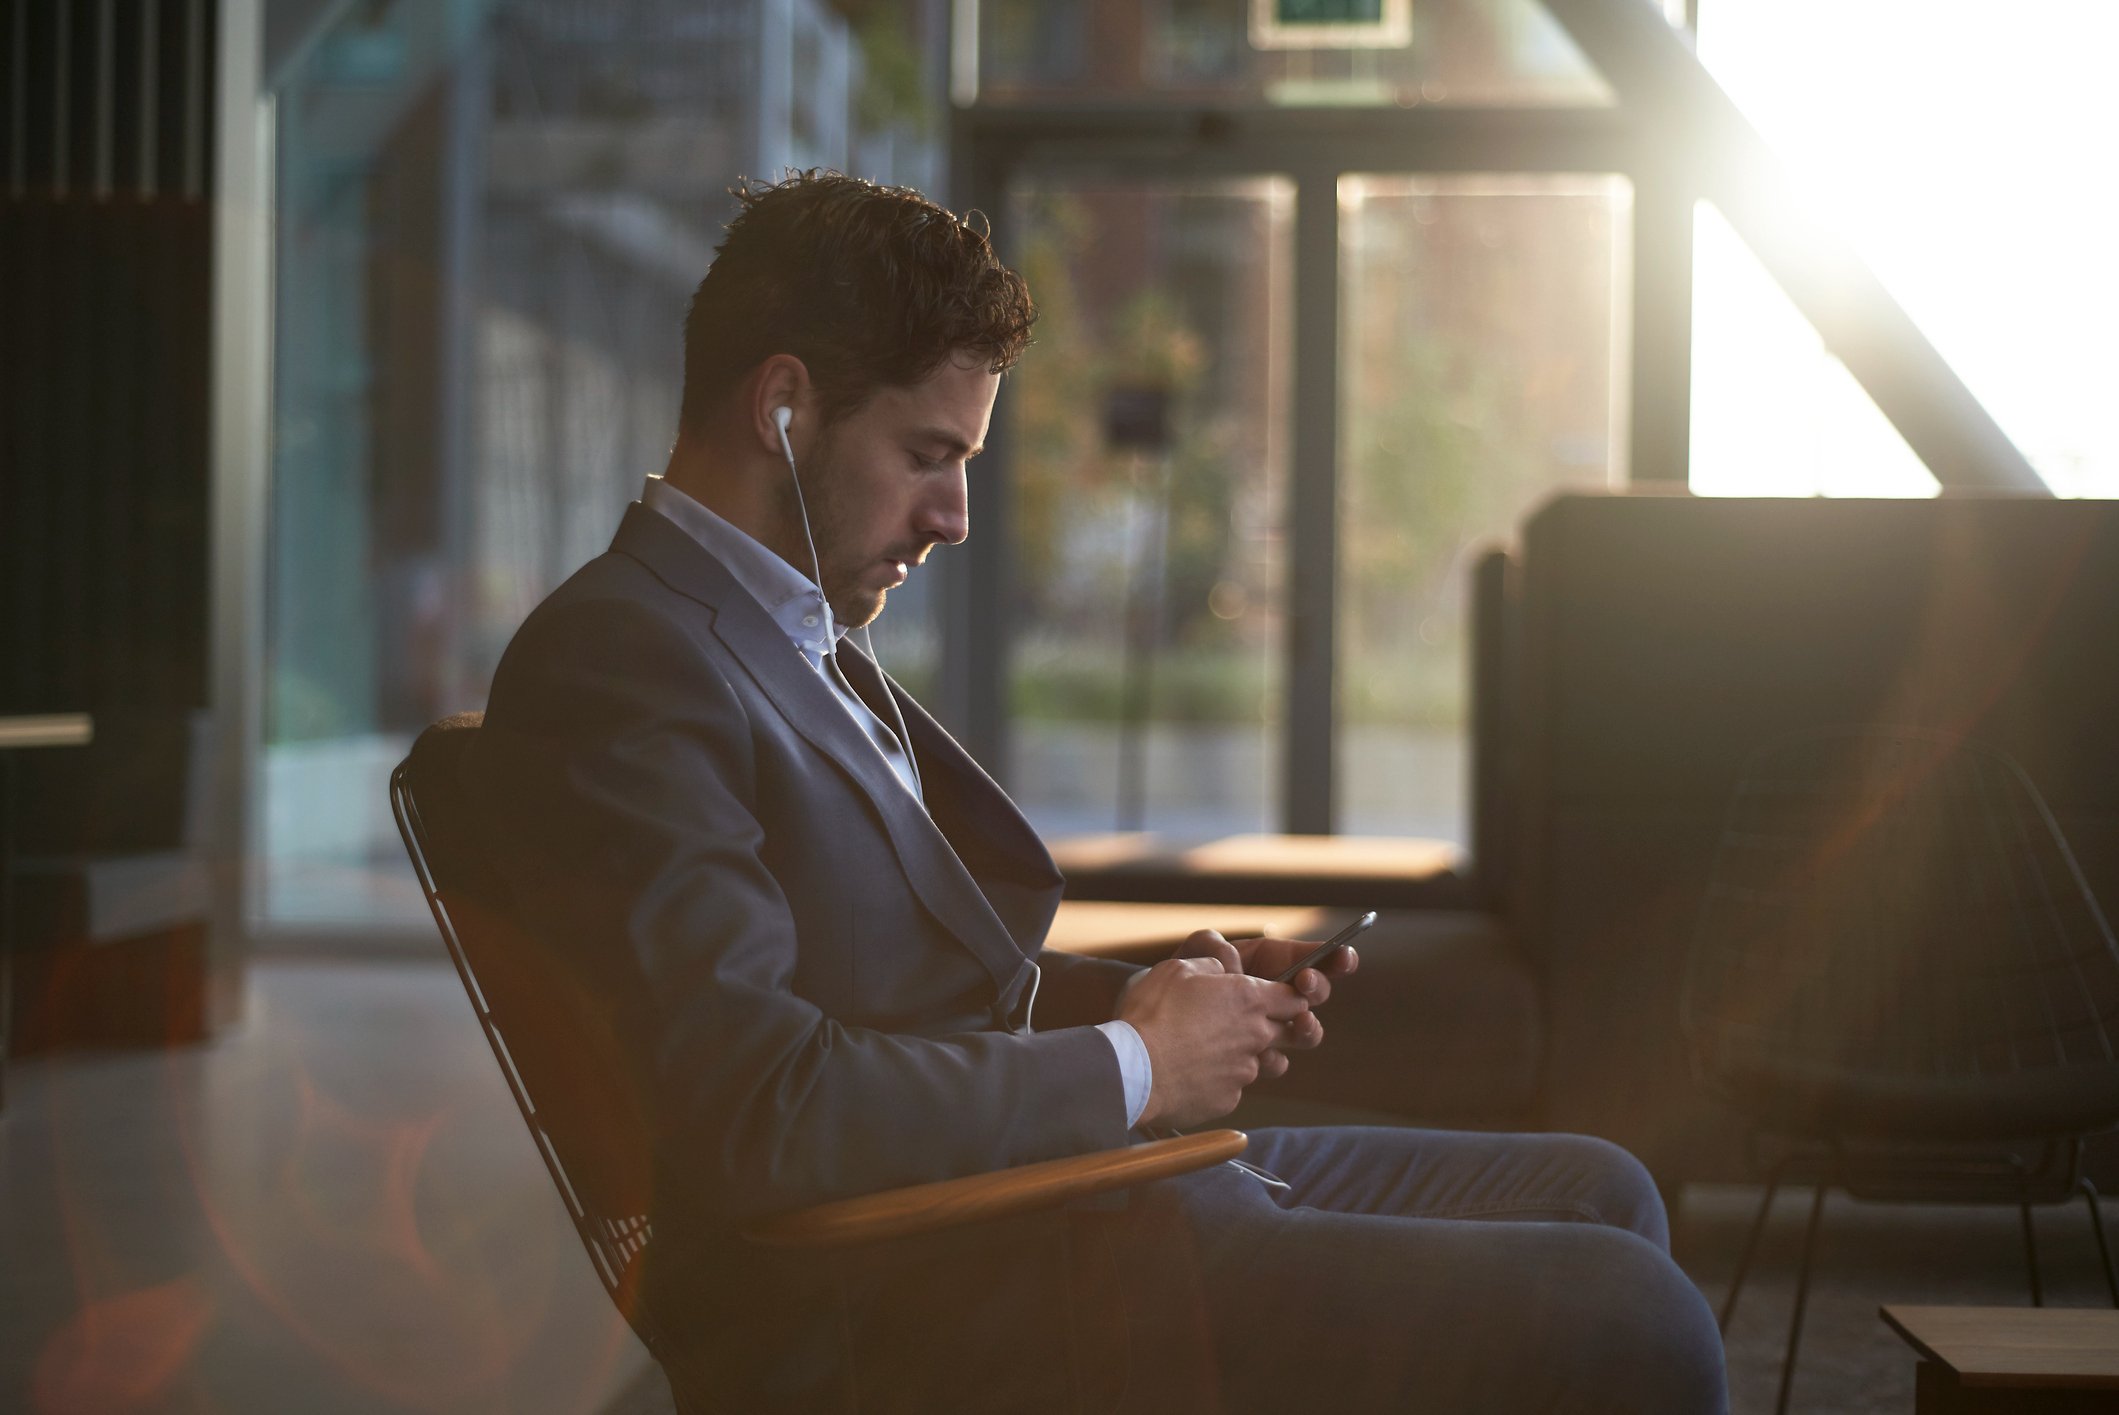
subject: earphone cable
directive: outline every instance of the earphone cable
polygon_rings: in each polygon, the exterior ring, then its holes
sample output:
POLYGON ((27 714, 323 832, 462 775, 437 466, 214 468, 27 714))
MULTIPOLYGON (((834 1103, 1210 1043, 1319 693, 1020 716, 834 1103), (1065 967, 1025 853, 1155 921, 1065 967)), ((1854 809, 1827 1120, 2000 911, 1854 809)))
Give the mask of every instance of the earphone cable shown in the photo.
MULTIPOLYGON (((778 429, 784 455, 796 493, 799 512, 812 565, 812 581, 827 617, 831 611, 822 584, 821 568, 806 506, 806 500, 792 451, 787 429, 783 422, 778 429)), ((835 655, 836 635, 827 632, 825 653, 835 655)), ((836 624, 829 624, 827 628, 835 630, 836 624)))
MULTIPOLYGON (((806 501, 785 423, 779 422, 778 430, 783 452, 796 493, 798 508, 812 565, 812 580, 828 621, 824 653, 836 660, 837 627, 822 585, 821 567, 806 506, 806 501)), ((916 791, 924 800, 924 780, 910 740, 904 716, 875 650, 870 628, 864 624, 862 628, 864 647, 882 682, 895 722, 899 746, 912 772, 916 791)))
POLYGON ((883 669, 873 644, 871 627, 864 625, 862 629, 864 649, 875 667, 892 710, 900 746, 912 771, 916 788, 924 802, 924 780, 910 740, 904 717, 892 684, 883 669))

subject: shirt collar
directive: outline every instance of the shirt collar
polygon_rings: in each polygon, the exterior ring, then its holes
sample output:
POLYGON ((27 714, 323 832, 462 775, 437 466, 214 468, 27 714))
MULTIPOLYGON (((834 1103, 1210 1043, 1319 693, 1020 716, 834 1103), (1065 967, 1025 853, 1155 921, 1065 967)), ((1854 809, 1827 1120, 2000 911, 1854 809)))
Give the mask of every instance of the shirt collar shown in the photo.
POLYGON ((796 647, 811 655, 823 656, 845 631, 836 623, 818 587, 786 560, 660 476, 649 475, 641 497, 642 505, 673 523, 714 556, 765 611, 796 647))

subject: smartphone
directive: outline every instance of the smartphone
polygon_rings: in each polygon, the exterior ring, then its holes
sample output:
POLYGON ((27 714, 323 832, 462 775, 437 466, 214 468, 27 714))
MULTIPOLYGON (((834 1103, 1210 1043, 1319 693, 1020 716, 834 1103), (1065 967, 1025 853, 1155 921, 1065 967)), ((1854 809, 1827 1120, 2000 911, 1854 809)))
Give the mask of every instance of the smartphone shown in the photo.
POLYGON ((1289 983, 1302 969, 1318 966, 1337 950, 1348 945, 1354 938, 1374 924, 1377 918, 1376 911, 1369 911, 1313 950, 1273 980, 1279 983, 1289 983))

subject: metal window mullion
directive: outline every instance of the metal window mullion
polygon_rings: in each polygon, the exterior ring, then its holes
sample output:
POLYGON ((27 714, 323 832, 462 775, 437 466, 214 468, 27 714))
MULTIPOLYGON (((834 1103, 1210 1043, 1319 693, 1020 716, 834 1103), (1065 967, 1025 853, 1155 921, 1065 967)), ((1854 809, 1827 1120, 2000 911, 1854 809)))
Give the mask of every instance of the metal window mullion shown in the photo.
MULTIPOLYGON (((1007 693, 1010 663, 1009 563, 1012 540, 1012 419, 1011 374, 1005 381, 991 419, 984 452, 969 478, 973 532, 967 542, 937 557, 941 593, 942 643, 938 699, 939 717, 977 761, 1002 784, 1009 784, 1007 693)), ((1006 161, 989 158, 960 136, 947 200, 959 211, 976 209, 986 214, 1003 259, 1016 263, 1015 233, 1003 218, 1010 175, 1006 161)))
POLYGON ((1680 174, 1663 164, 1643 163, 1633 172, 1630 315, 1630 370, 1625 462, 1629 482, 1635 486, 1666 486, 1681 490, 1689 486, 1695 189, 1680 174))
POLYGON ((1286 532, 1286 625, 1281 804, 1283 828, 1290 833, 1331 833, 1335 824, 1337 526, 1339 407, 1339 174, 1336 166, 1308 166, 1297 172, 1294 253, 1293 385, 1286 532))
MULTIPOLYGON (((197 101, 204 107, 209 82, 216 117, 196 123, 202 140, 209 128, 217 149, 210 166, 213 181, 211 433, 210 635, 211 819, 211 959, 215 980, 239 985, 209 989, 209 1004, 220 1014, 226 997, 240 997, 241 960, 252 945, 263 886, 259 781, 264 748, 262 716, 266 654, 264 620, 269 478, 274 245, 271 236, 277 131, 274 104, 259 73, 263 17, 261 0, 223 0, 216 6, 215 73, 199 73, 197 101)), ((203 155, 197 163, 201 182, 209 166, 203 155)), ((222 1026, 232 1017, 215 1015, 210 1025, 222 1026)))
POLYGON ((1009 556, 1013 538, 1010 453, 1012 425, 1005 392, 996 408, 971 490, 976 527, 982 529, 943 560, 956 592, 944 595, 945 666, 943 704, 955 720, 948 724, 977 762, 1005 785, 1009 776, 1007 701, 1011 640, 1009 556))

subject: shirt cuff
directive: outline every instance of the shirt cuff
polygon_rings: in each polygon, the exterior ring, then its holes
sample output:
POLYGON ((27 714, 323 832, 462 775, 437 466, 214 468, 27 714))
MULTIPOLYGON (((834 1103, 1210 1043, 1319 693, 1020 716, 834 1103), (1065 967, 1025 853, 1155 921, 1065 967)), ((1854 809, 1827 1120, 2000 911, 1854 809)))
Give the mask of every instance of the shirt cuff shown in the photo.
POLYGON ((1111 1020, 1097 1025, 1097 1029, 1108 1039, 1115 1053, 1121 1072, 1126 1110, 1126 1126, 1130 1130, 1137 1124, 1145 1109, 1152 1087, 1152 1067, 1148 1050, 1135 1028, 1125 1021, 1111 1020))

